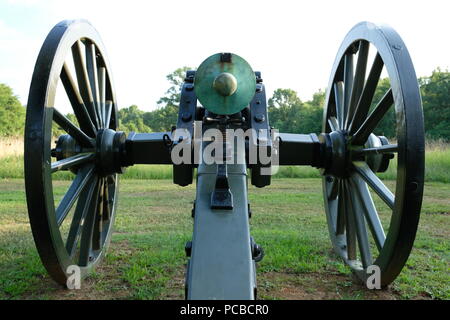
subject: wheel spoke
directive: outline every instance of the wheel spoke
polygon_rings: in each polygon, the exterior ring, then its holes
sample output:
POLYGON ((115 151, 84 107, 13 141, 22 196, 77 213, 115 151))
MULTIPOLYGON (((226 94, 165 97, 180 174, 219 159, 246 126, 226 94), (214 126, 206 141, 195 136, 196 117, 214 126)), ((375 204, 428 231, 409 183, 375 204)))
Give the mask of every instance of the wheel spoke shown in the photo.
POLYGON ((103 227, 103 223, 104 217, 103 219, 104 199, 104 189, 105 179, 101 178, 99 182, 99 197, 98 204, 97 213, 95 216, 94 228, 93 232, 92 245, 92 249, 95 250, 100 250, 101 248, 102 235, 103 227))
POLYGON ((110 175, 106 178, 108 178, 108 183, 112 185, 115 185, 116 183, 116 179, 115 175, 110 175))
POLYGON ((94 142, 91 139, 66 117, 62 114, 55 108, 53 108, 53 120, 61 127, 81 145, 81 146, 89 148, 94 146, 94 142))
POLYGON ((344 182, 341 180, 339 181, 338 196, 337 212, 336 223, 336 235, 339 235, 344 234, 345 228, 345 218, 346 214, 345 197, 345 193, 343 185, 344 182))
POLYGON ((396 144, 387 144, 389 145, 385 145, 377 147, 360 149, 361 150, 355 150, 355 153, 360 154, 377 154, 394 153, 398 152, 398 145, 396 144))
POLYGON ((369 191, 366 182, 362 181, 360 177, 354 174, 352 177, 354 183, 356 187, 356 192, 359 198, 363 208, 365 217, 375 241, 375 244, 380 252, 385 242, 386 237, 378 214, 369 191))
POLYGON ((80 245, 79 265, 83 266, 87 266, 89 264, 92 251, 93 247, 93 239, 94 229, 96 218, 98 211, 99 194, 100 184, 100 180, 97 180, 94 188, 93 197, 91 201, 85 217, 81 234, 80 245))
POLYGON ((331 117, 328 119, 328 123, 332 131, 335 131, 339 129, 339 125, 337 119, 335 117, 331 117))
POLYGON ((93 100, 93 103, 96 108, 96 112, 99 119, 99 123, 100 127, 102 126, 101 119, 100 109, 99 96, 100 98, 99 89, 99 81, 97 71, 96 55, 95 44, 87 42, 85 43, 86 55, 86 65, 89 82, 93 100))
POLYGON ((343 82, 341 81, 337 81, 339 82, 334 83, 334 89, 336 112, 336 116, 338 120, 338 129, 344 128, 343 127, 343 117, 344 113, 343 106, 344 100, 343 102, 344 95, 343 82))
POLYGON ((100 68, 99 69, 99 83, 100 103, 100 111, 102 122, 103 127, 105 128, 106 126, 106 112, 105 107, 106 101, 105 103, 106 93, 106 68, 102 67, 100 68))
POLYGON ((83 153, 85 154, 80 154, 63 159, 55 162, 51 164, 51 172, 53 173, 57 171, 68 169, 72 167, 86 163, 91 161, 95 158, 95 154, 93 153, 83 153))
POLYGON ((329 176, 328 175, 327 179, 332 179, 332 181, 328 182, 327 180, 327 191, 328 199, 331 200, 336 199, 337 195, 338 197, 339 185, 339 179, 329 176))
POLYGON ((353 53, 349 52, 345 54, 344 59, 344 98, 343 111, 344 109, 343 118, 343 127, 340 129, 345 129, 345 123, 347 116, 349 112, 349 108, 351 96, 352 88, 354 80, 353 63, 353 53))
POLYGON ((106 118, 105 124, 105 128, 109 128, 111 119, 112 111, 112 106, 113 108, 112 101, 107 100, 109 101, 106 101, 106 115, 105 120, 106 118))
POLYGON ((364 86, 366 70, 368 57, 369 47, 369 43, 362 39, 359 43, 358 57, 356 67, 353 85, 352 84, 352 89, 350 101, 348 110, 345 127, 349 129, 350 122, 352 119, 357 104, 359 100, 364 86))
POLYGON ((357 260, 356 249, 356 233, 355 218, 352 205, 350 204, 352 203, 350 193, 349 186, 347 182, 343 180, 343 194, 345 198, 344 201, 346 202, 345 207, 345 220, 346 230, 347 252, 347 260, 357 260))
POLYGON ((103 212, 103 217, 104 221, 109 221, 111 217, 111 211, 109 193, 109 189, 108 178, 105 179, 104 188, 104 198, 103 207, 104 205, 103 212))
POLYGON ((59 204, 56 210, 56 218, 58 226, 62 226, 61 225, 68 214, 73 205, 78 198, 80 194, 85 187, 87 183, 91 178, 93 174, 94 168, 93 166, 87 166, 80 169, 77 174, 76 178, 73 181, 68 190, 59 204))
POLYGON ((97 113, 93 98, 92 92, 85 64, 82 57, 82 45, 79 39, 72 47, 72 54, 74 62, 80 93, 85 105, 88 107, 88 111, 90 115, 92 120, 97 128, 99 128, 99 122, 97 113))
POLYGON ((353 135, 366 117, 369 111, 380 77, 384 64, 379 53, 377 53, 368 76, 367 80, 360 98, 355 109, 354 115, 349 127, 349 131, 351 135, 353 135))
POLYGON ((389 207, 390 209, 394 209, 395 197, 393 194, 375 174, 369 167, 365 162, 359 161, 354 161, 353 164, 356 171, 361 177, 378 195, 389 207))
POLYGON ((380 121, 394 102, 392 91, 390 88, 380 101, 372 112, 356 132, 351 141, 354 144, 358 145, 362 144, 366 142, 369 136, 374 130, 380 121))
POLYGON ((349 180, 349 184, 351 188, 350 194, 355 222, 356 231, 361 260, 364 268, 365 268, 373 263, 369 242, 366 228, 364 215, 361 202, 355 191, 356 191, 357 187, 352 180, 349 180))
POLYGON ((88 184, 89 187, 81 192, 74 215, 72 220, 70 229, 66 244, 66 249, 70 257, 73 257, 76 251, 79 235, 81 230, 85 224, 85 219, 90 207, 92 204, 93 197, 97 183, 97 177, 93 176, 90 180, 88 184))
POLYGON ((72 106, 75 115, 80 125, 80 128, 90 136, 94 138, 97 131, 92 120, 91 116, 85 106, 80 94, 70 73, 69 69, 65 63, 64 64, 61 73, 60 78, 62 82, 69 100, 72 106))

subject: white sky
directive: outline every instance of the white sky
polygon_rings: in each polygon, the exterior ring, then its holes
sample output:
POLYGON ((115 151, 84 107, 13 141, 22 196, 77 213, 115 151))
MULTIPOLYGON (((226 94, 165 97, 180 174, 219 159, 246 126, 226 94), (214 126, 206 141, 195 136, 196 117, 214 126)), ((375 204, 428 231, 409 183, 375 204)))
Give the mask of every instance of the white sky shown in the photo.
POLYGON ((0 0, 0 82, 11 86, 22 102, 26 103, 31 76, 40 47, 50 29, 61 20, 83 18, 89 20, 99 32, 107 49, 112 68, 119 107, 127 107, 134 103, 144 110, 152 110, 169 85, 165 76, 177 68, 185 65, 196 68, 203 60, 212 54, 223 51, 236 53, 248 61, 255 71, 261 71, 269 96, 275 88, 291 88, 297 91, 303 100, 309 100, 318 89, 326 87, 329 75, 338 47, 346 34, 352 26, 361 21, 390 24, 401 35, 409 50, 418 76, 429 75, 435 67, 450 68, 450 0, 397 1, 393 0, 351 1, 342 1, 228 0, 141 1, 133 0, 110 1, 79 0, 75 1, 55 0, 0 0))

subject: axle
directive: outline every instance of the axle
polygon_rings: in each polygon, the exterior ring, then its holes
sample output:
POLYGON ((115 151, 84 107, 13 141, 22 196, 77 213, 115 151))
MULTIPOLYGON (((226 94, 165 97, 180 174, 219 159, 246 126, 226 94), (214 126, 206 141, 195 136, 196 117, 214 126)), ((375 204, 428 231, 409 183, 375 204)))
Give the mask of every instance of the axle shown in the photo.
MULTIPOLYGON (((100 169, 105 175, 113 173, 123 173, 126 167, 137 164, 170 165, 187 166, 193 169, 199 166, 194 155, 200 151, 195 149, 195 145, 190 138, 179 141, 173 141, 173 132, 141 133, 130 133, 126 139, 123 132, 116 132, 110 129, 106 129, 99 134, 95 144, 95 149, 82 147, 72 138, 68 135, 61 135, 57 141, 56 148, 52 150, 52 155, 61 160, 79 154, 93 152, 97 154, 100 169), (190 154, 188 162, 183 164, 174 164, 172 157, 173 144, 185 143, 190 154)), ((388 140, 382 136, 370 135, 368 140, 363 146, 351 147, 347 141, 345 133, 335 131, 319 135, 313 134, 302 134, 280 133, 274 139, 274 152, 277 156, 277 165, 293 165, 310 166, 321 169, 323 173, 339 176, 345 175, 346 169, 350 161, 360 158, 366 159, 370 167, 376 172, 382 172, 386 171, 396 149, 396 145, 390 145, 388 140)), ((244 153, 246 159, 243 163, 248 167, 253 167, 248 155, 251 151, 251 141, 240 141, 245 147, 244 153)), ((258 150, 256 145, 254 150, 258 150)))

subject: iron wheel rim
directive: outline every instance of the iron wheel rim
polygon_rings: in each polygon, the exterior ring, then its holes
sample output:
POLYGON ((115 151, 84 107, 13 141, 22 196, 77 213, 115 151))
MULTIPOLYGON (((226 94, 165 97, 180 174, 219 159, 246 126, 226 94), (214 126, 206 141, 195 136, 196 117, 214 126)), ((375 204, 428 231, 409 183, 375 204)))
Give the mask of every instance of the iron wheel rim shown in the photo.
MULTIPOLYGON (((381 285, 385 286, 389 284, 398 276, 406 262, 412 249, 418 225, 423 194, 424 174, 424 136, 422 106, 416 75, 407 49, 400 37, 393 29, 387 26, 379 26, 365 22, 356 25, 346 36, 338 52, 333 66, 326 97, 322 131, 328 133, 337 129, 346 130, 350 144, 362 145, 365 141, 357 141, 368 135, 360 130, 366 120, 370 124, 365 127, 372 127, 369 120, 369 105, 366 112, 357 112, 358 106, 372 72, 376 82, 381 76, 380 61, 386 68, 390 81, 392 98, 386 93, 385 105, 391 98, 395 107, 397 150, 397 171, 395 195, 389 228, 381 247, 377 246, 379 255, 370 263, 380 267, 381 275, 381 285), (365 82, 365 72, 357 81, 358 65, 347 63, 349 67, 345 67, 347 56, 363 55, 367 63, 367 53, 363 53, 369 43, 378 51, 365 82), (357 92, 353 101, 354 108, 340 109, 352 114, 348 120, 332 119, 332 117, 339 118, 336 105, 347 103, 347 106, 352 104, 351 91, 357 92), (349 73, 349 95, 342 88, 345 84, 345 72, 349 73), (337 85, 342 79, 343 85, 337 85), (356 82, 356 90, 352 90, 356 82), (355 120, 355 125, 351 124, 355 120)), ((330 195, 334 196, 329 176, 323 176, 324 203, 330 235, 335 251, 364 282, 368 276, 366 272, 370 256, 365 258, 366 263, 348 257, 347 232, 338 234, 338 212, 344 203, 352 206, 353 216, 358 216, 358 210, 354 208, 353 202, 366 206, 362 199, 371 195, 362 189, 368 186, 368 180, 363 178, 368 168, 364 161, 352 161, 349 177, 337 180, 345 195, 330 199, 330 195), (336 203, 341 197, 341 204, 336 203)), ((366 226, 364 230, 375 238, 381 239, 381 235, 371 230, 366 212, 368 207, 359 207, 359 218, 353 218, 354 223, 362 221, 366 226)), ((360 250, 360 239, 354 239, 349 242, 357 242, 360 250)), ((349 211, 342 208, 340 212, 349 211)), ((343 227, 341 222, 339 233, 343 227)), ((361 66, 360 71, 366 68, 361 66)), ((366 98, 371 96, 368 92, 366 98)), ((348 223, 344 222, 346 229, 348 223)))
MULTIPOLYGON (((31 83, 27 107, 24 156, 25 174, 25 184, 29 217, 35 243, 42 261, 50 276, 59 283, 65 285, 67 278, 66 270, 69 265, 78 265, 83 278, 99 263, 109 244, 114 222, 117 202, 118 180, 117 174, 106 177, 100 176, 96 169, 94 152, 79 155, 77 173, 71 184, 73 191, 79 191, 75 199, 65 199, 72 203, 70 207, 77 203, 75 210, 81 212, 82 224, 78 224, 75 241, 80 241, 86 221, 93 215, 94 225, 100 223, 97 217, 105 204, 109 213, 104 225, 103 215, 98 234, 94 231, 85 239, 96 237, 97 250, 88 247, 88 261, 80 263, 81 256, 87 254, 68 254, 68 244, 62 238, 59 221, 56 215, 59 208, 55 208, 52 180, 52 171, 58 171, 57 164, 51 162, 51 138, 52 126, 63 124, 71 137, 85 145, 91 142, 94 150, 98 132, 103 127, 115 129, 118 123, 118 114, 112 75, 104 46, 96 30, 85 20, 61 21, 52 29, 45 40, 37 59, 31 83), (87 81, 86 85, 94 92, 91 82, 101 89, 95 93, 92 111, 83 95, 81 99, 85 106, 84 118, 80 121, 79 115, 83 114, 79 105, 76 112, 67 87, 72 77, 66 71, 65 60, 70 51, 78 44, 78 49, 86 48, 86 54, 75 67, 76 72, 83 66, 88 69, 87 77, 91 77, 98 72, 94 81, 87 81), (78 129, 82 134, 68 124, 65 118, 54 106, 56 91, 59 81, 63 84, 74 112, 80 125, 78 129), (93 129, 86 117, 95 125, 93 129)), ((80 95, 82 88, 75 85, 71 87, 80 95)), ((73 227, 77 227, 74 213, 73 227)), ((80 77, 76 74, 75 81, 79 81, 80 77)), ((86 228, 94 229, 94 226, 86 228)))

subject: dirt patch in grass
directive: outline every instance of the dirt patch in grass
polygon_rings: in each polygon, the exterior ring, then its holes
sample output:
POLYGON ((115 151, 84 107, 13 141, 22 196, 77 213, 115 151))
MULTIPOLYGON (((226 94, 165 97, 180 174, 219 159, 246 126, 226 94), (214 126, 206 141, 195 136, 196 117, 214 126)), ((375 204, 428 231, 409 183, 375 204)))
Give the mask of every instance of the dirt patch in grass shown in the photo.
MULTIPOLYGON (((136 249, 131 246, 126 240, 111 242, 109 250, 110 255, 104 258, 96 270, 94 274, 83 280, 81 289, 77 290, 69 290, 57 284, 49 278, 44 279, 45 283, 42 287, 52 286, 51 294, 44 295, 47 299, 64 300, 122 300, 133 299, 134 294, 134 290, 127 281, 123 280, 122 271, 123 267, 127 264, 127 259, 135 253, 136 249)), ((175 274, 167 285, 159 299, 164 300, 180 300, 184 299, 184 276, 185 268, 181 267, 176 270, 175 274)), ((43 292, 34 292, 33 296, 40 296, 43 292)))
POLYGON ((97 267, 94 273, 82 281, 80 289, 74 290, 70 290, 58 284, 46 275, 39 287, 40 289, 34 289, 32 294, 22 296, 22 299, 39 299, 62 300, 111 300, 118 299, 120 300, 127 299, 131 296, 130 289, 127 283, 123 281, 120 273, 120 269, 123 262, 120 258, 122 256, 130 256, 133 252, 133 248, 129 245, 127 241, 113 242, 108 251, 111 255, 112 251, 120 252, 120 256, 109 259, 106 256, 97 267))
POLYGON ((185 266, 182 267, 177 269, 174 276, 173 277, 168 283, 166 287, 165 292, 161 297, 161 300, 184 300, 185 298, 185 266))
POLYGON ((429 214, 444 215, 450 215, 450 211, 439 211, 437 212, 424 212, 425 214, 429 214))
MULTIPOLYGON (((265 299, 298 300, 321 300, 364 299, 387 300, 394 300, 401 299, 400 295, 391 287, 379 290, 368 290, 362 283, 352 276, 337 274, 331 274, 325 275, 321 273, 315 273, 295 274, 279 272, 267 272, 259 275, 258 280, 258 299, 265 299)), ((423 296, 419 296, 414 299, 429 299, 429 297, 423 296)))

